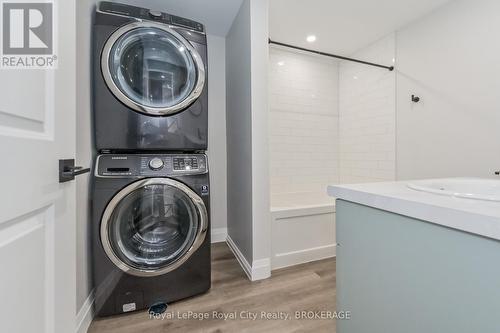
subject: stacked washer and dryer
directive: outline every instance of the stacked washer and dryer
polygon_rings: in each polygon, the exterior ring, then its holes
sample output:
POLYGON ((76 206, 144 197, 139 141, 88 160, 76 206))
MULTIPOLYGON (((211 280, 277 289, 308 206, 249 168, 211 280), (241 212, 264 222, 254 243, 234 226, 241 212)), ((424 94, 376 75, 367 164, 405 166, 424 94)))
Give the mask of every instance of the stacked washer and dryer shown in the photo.
POLYGON ((207 147, 207 44, 203 25, 187 19, 138 7, 102 1, 97 7, 94 25, 94 113, 95 142, 98 153, 94 166, 92 214, 92 253, 96 316, 106 316, 158 306, 207 291, 211 285, 209 199, 209 179, 207 158, 205 154, 207 147))

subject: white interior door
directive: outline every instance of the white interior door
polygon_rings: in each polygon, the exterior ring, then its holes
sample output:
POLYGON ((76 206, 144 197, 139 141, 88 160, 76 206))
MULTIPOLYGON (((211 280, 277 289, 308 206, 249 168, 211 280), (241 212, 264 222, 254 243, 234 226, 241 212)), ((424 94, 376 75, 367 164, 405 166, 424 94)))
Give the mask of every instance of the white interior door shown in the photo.
POLYGON ((59 184, 58 179, 58 159, 75 158, 75 0, 57 0, 54 15, 56 26, 58 68, 53 70, 12 69, 0 71, 0 149, 1 153, 0 184, 0 296, 0 331, 16 333, 62 333, 75 332, 75 181, 59 184))

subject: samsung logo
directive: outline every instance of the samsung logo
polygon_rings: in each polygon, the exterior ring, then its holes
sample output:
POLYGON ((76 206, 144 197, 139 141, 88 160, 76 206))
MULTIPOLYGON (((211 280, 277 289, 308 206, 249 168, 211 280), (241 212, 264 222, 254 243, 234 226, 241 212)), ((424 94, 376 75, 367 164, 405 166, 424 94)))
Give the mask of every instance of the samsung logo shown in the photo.
POLYGON ((129 158, 126 156, 116 156, 111 158, 113 160, 126 160, 129 158))

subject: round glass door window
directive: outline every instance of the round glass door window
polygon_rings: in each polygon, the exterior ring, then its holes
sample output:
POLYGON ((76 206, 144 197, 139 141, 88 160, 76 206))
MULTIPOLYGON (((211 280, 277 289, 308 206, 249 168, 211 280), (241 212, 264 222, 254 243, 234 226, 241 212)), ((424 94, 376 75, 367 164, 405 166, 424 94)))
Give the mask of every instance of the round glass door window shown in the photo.
POLYGON ((200 235, 201 221, 206 218, 199 202, 194 201, 196 194, 187 192, 185 188, 169 184, 158 184, 146 181, 145 185, 134 189, 125 195, 112 207, 107 207, 113 212, 104 214, 101 236, 105 250, 118 267, 127 272, 156 273, 163 273, 170 268, 173 264, 187 259, 186 255, 190 251, 200 235))
POLYGON ((188 41, 176 32, 167 27, 153 23, 134 23, 117 30, 109 39, 105 46, 103 53, 102 67, 105 80, 113 94, 122 102, 137 111, 155 115, 165 115, 178 112, 187 107, 199 97, 203 88, 205 77, 204 65, 200 56, 188 41))

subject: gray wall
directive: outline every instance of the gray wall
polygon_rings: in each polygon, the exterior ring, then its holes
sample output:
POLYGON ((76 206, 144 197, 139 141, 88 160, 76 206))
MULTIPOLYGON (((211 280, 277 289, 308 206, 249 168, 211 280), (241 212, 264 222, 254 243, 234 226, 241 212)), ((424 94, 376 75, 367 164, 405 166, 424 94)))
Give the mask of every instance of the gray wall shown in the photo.
POLYGON ((251 265, 252 262, 252 135, 251 80, 250 1, 243 1, 242 6, 226 38, 226 117, 227 149, 227 222, 228 234, 251 265))
POLYGON ((226 93, 228 193, 228 234, 252 268, 252 279, 260 279, 270 276, 271 237, 271 226, 269 195, 268 115, 268 42, 268 0, 245 0, 228 34, 226 41, 226 93))
MULTIPOLYGON (((76 85, 77 89, 77 134, 76 161, 77 165, 88 167, 92 165, 93 146, 91 124, 91 54, 91 25, 93 14, 94 0, 80 0, 76 2, 77 18, 77 67, 76 71, 77 77, 76 85)), ((79 311, 89 295, 91 290, 89 240, 90 227, 89 214, 90 207, 89 196, 89 186, 90 174, 86 174, 76 178, 77 199, 77 226, 76 253, 77 257, 76 264, 76 309, 79 311)))
POLYGON ((208 104, 209 108, 208 123, 209 129, 208 136, 208 150, 207 154, 209 158, 210 177, 211 221, 211 226, 212 232, 220 233, 224 233, 227 226, 227 197, 226 192, 227 188, 226 153, 226 95, 225 72, 225 38, 208 34, 208 79, 209 89, 208 104))

